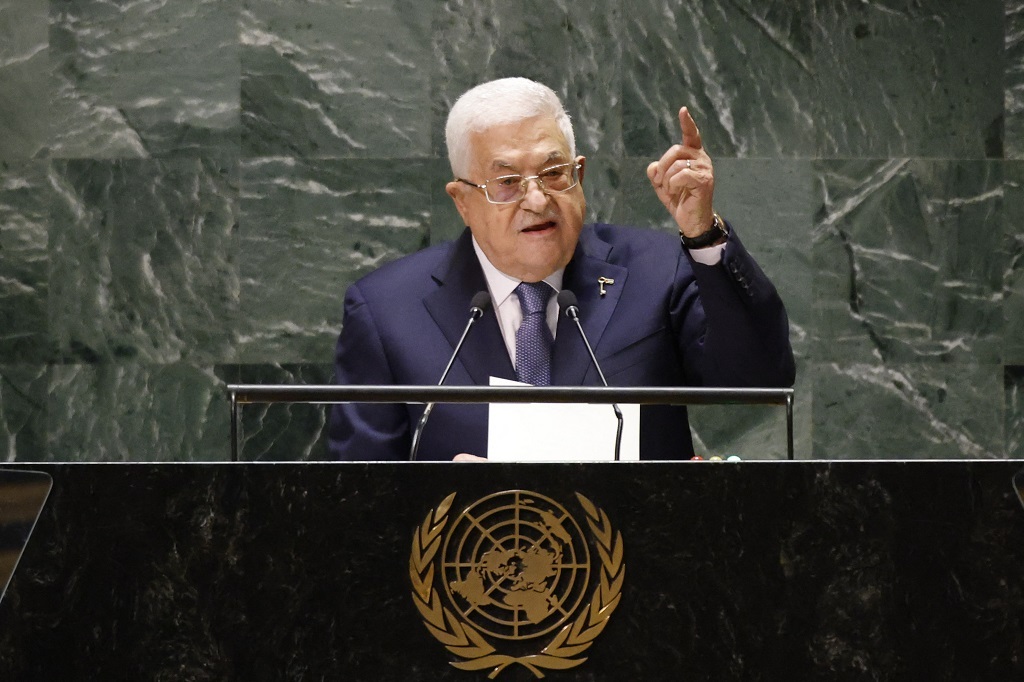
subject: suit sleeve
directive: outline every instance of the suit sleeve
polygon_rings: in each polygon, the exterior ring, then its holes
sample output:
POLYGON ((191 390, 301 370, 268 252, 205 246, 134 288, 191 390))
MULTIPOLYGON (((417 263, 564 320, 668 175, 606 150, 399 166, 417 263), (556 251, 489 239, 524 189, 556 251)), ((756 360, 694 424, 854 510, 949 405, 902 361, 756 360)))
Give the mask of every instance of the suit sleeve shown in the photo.
MULTIPOLYGON (((404 460, 408 458, 411 441, 408 413, 403 404, 349 403, 332 406, 328 432, 328 449, 331 456, 337 460, 360 461, 404 460)), ((340 385, 390 385, 396 383, 373 316, 373 312, 356 285, 352 285, 346 295, 342 330, 336 346, 335 359, 335 380, 340 385)))
POLYGON ((720 263, 712 266, 696 263, 684 249, 684 258, 692 272, 692 281, 676 281, 681 293, 676 298, 673 313, 676 317, 684 366, 689 379, 696 385, 728 387, 791 387, 795 379, 795 364, 789 338, 789 322, 784 306, 775 287, 744 247, 731 227, 730 236, 720 263), (698 300, 692 299, 695 287, 698 300))

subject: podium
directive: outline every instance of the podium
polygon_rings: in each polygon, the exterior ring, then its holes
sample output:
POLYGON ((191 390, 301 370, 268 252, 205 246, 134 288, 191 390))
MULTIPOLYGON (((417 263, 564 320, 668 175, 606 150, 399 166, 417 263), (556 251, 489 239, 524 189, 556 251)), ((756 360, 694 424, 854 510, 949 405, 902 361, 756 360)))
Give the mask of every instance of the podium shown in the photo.
POLYGON ((53 477, 52 493, 0 607, 0 680, 480 680, 533 680, 539 673, 552 680, 907 680, 1024 679, 1024 511, 1011 483, 1020 461, 764 461, 565 464, 340 463, 98 464, 22 465, 53 477))

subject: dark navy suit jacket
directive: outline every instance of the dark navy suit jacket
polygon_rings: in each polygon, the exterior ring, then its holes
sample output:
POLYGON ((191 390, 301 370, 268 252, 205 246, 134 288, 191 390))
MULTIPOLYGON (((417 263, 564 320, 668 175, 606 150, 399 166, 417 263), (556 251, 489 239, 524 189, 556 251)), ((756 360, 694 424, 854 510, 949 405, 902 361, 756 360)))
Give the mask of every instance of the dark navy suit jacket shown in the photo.
MULTIPOLYGON (((778 387, 792 385, 795 373, 786 313, 774 287, 732 232, 720 265, 706 266, 693 262, 675 235, 611 225, 587 225, 583 230, 573 257, 565 271, 562 285, 577 294, 582 323, 610 386, 673 386, 778 387), (598 281, 600 276, 615 280, 600 297, 598 281)), ((342 384, 436 385, 465 326, 473 294, 488 288, 467 230, 456 241, 434 246, 384 266, 352 285, 346 294, 343 326, 336 348, 336 380, 342 384)), ((333 407, 329 429, 329 451, 335 458, 349 460, 407 460, 412 432, 423 410, 423 405, 350 404, 333 407)), ((437 405, 434 410, 422 438, 418 459, 449 460, 459 452, 487 455, 487 405, 437 405)), ((487 385, 491 375, 514 380, 515 373, 492 307, 473 328, 445 385, 487 385)), ((684 407, 643 407, 641 421, 641 457, 645 459, 689 459, 693 450, 684 407)), ((553 353, 552 380, 553 385, 601 385, 573 322, 563 315, 559 319, 553 353)))

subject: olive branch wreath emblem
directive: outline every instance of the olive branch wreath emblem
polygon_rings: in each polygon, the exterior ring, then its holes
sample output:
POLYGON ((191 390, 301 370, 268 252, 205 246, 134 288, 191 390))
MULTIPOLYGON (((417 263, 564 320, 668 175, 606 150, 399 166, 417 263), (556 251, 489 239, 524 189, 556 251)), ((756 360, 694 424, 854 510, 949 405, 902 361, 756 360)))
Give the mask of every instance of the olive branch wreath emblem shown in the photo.
POLYGON ((506 668, 514 664, 525 666, 538 678, 544 678, 544 670, 565 670, 580 665, 588 659, 580 657, 603 631, 620 600, 625 573, 622 533, 614 531, 606 514, 580 493, 575 494, 587 517, 587 523, 596 540, 601 563, 600 581, 590 596, 590 601, 571 624, 567 624, 537 653, 517 657, 500 653, 471 625, 461 621, 444 605, 434 587, 435 571, 434 560, 442 543, 442 535, 456 494, 452 493, 427 515, 422 524, 414 531, 409 566, 413 600, 429 632, 452 653, 465 660, 450 662, 453 667, 474 672, 494 667, 488 678, 493 679, 506 668))

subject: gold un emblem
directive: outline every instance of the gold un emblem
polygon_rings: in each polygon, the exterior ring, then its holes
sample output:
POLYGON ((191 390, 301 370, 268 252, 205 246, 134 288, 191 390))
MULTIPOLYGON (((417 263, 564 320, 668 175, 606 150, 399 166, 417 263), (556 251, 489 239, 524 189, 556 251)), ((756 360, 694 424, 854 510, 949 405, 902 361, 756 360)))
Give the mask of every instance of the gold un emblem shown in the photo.
POLYGON ((621 596, 625 571, 622 534, 613 530, 606 514, 580 493, 575 494, 583 513, 588 534, 564 507, 552 499, 532 491, 514 490, 492 494, 469 505, 457 517, 449 518, 456 493, 448 495, 414 532, 409 565, 413 600, 431 634, 459 659, 450 664, 465 671, 492 668, 491 679, 513 664, 523 665, 540 679, 546 669, 570 669, 587 660, 581 656, 604 629, 621 596), (592 561, 590 537, 597 552, 592 561))

